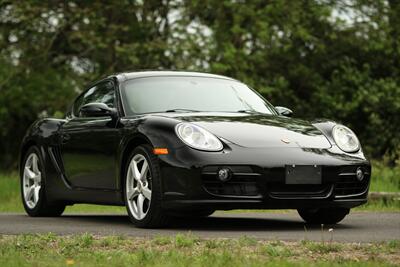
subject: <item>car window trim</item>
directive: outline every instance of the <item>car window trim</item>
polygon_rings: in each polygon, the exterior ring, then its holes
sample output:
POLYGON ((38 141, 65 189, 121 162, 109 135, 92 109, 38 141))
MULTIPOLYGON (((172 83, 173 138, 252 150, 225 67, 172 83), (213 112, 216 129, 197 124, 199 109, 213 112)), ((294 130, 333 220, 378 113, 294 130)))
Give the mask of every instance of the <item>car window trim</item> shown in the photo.
POLYGON ((69 119, 79 119, 86 118, 84 119, 91 118, 106 118, 109 116, 93 117, 80 117, 75 115, 74 112, 75 105, 77 100, 82 96, 88 91, 92 88, 97 86, 102 83, 110 82, 113 84, 113 88, 115 96, 114 103, 115 101, 115 107, 120 118, 120 116, 119 105, 117 97, 117 91, 118 83, 111 77, 112 78, 107 78, 90 84, 90 85, 76 97, 71 107, 71 113, 70 111, 71 118, 69 119))

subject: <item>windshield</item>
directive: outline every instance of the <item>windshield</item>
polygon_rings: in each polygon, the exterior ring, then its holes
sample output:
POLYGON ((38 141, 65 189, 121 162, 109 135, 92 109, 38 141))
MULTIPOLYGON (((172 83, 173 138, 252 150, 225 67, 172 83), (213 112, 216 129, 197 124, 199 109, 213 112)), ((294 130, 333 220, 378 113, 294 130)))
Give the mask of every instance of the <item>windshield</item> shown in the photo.
POLYGON ((242 83, 235 81, 215 78, 193 77, 180 77, 170 76, 168 77, 154 77, 133 79, 126 82, 121 90, 126 115, 132 115, 140 113, 171 112, 194 112, 198 111, 213 112, 256 112, 268 114, 276 114, 275 110, 269 103, 248 87, 242 83))

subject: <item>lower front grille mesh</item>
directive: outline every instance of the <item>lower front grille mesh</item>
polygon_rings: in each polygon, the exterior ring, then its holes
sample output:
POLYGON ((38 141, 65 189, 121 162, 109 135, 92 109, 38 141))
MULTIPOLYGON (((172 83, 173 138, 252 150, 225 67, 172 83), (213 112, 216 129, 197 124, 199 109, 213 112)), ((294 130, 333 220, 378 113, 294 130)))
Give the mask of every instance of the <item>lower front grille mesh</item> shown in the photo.
POLYGON ((335 187, 334 192, 337 197, 345 196, 362 194, 366 192, 368 188, 369 181, 369 177, 365 177, 362 181, 358 181, 356 178, 355 173, 354 176, 346 176, 340 177, 339 181, 335 183, 335 187))
POLYGON ((269 189, 269 196, 277 198, 302 198, 306 197, 319 198, 324 198, 329 196, 332 192, 332 185, 327 184, 317 185, 290 185, 280 184, 274 183, 276 184, 270 184, 266 187, 269 189))
POLYGON ((322 184, 298 184, 294 185, 285 183, 285 172, 284 168, 275 168, 259 170, 255 167, 245 166, 228 166, 232 173, 232 178, 226 182, 221 182, 217 177, 218 170, 224 166, 208 166, 203 169, 202 174, 202 180, 204 189, 209 193, 220 196, 239 196, 248 197, 268 195, 273 198, 290 199, 298 198, 301 199, 311 198, 322 199, 333 197, 340 198, 361 196, 367 192, 369 185, 371 171, 369 166, 326 166, 322 168, 322 184), (364 172, 364 177, 360 182, 356 176, 356 170, 361 167, 364 172))
POLYGON ((217 178, 217 174, 218 168, 211 166, 204 169, 202 175, 203 185, 206 190, 210 193, 215 195, 228 196, 257 196, 260 194, 259 190, 257 186, 257 178, 261 174, 254 173, 250 167, 244 166, 230 166, 229 168, 232 172, 232 178, 228 181, 222 182, 217 178))

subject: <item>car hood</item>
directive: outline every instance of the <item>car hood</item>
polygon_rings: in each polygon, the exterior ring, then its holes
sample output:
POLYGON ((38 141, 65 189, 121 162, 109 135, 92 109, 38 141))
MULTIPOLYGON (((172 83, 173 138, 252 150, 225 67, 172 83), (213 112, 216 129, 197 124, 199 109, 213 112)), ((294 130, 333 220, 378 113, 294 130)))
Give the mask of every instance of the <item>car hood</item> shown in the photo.
POLYGON ((186 122, 190 122, 200 126, 206 129, 215 135, 232 143, 245 147, 253 148, 268 147, 290 147, 313 148, 326 149, 332 146, 324 134, 309 122, 303 120, 274 115, 254 114, 222 113, 215 114, 207 113, 180 113, 178 114, 171 114, 165 115, 186 122))

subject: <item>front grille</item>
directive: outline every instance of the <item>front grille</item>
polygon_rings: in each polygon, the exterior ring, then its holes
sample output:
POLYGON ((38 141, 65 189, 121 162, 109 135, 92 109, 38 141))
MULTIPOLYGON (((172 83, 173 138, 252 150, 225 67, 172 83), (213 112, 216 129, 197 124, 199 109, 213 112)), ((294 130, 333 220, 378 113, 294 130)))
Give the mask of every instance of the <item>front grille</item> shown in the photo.
POLYGON ((285 184, 285 168, 280 167, 264 169, 251 166, 208 166, 203 168, 202 175, 203 186, 206 191, 212 194, 220 196, 231 196, 254 197, 267 196, 277 199, 317 199, 342 198, 356 196, 360 196, 367 192, 369 185, 371 169, 367 166, 357 166, 322 166, 322 184, 285 184), (221 182, 217 177, 218 170, 224 167, 228 167, 233 173, 232 178, 226 182, 221 182), (356 171, 359 167, 363 168, 365 175, 363 180, 359 181, 356 176, 356 171))
MULTIPOLYGON (((316 184, 285 184, 285 168, 272 168, 265 170, 268 183, 266 188, 270 197, 275 198, 290 199, 297 198, 301 199, 308 198, 326 198, 330 196, 332 192, 332 183, 316 184)), ((322 178, 329 176, 329 173, 324 170, 324 167, 322 170, 322 178)))
POLYGON ((232 172, 232 177, 229 181, 221 182, 217 177, 217 173, 220 167, 216 166, 208 166, 203 169, 202 176, 203 185, 206 191, 210 193, 215 195, 226 196, 245 196, 249 197, 253 196, 257 196, 260 194, 259 189, 257 185, 257 179, 261 174, 255 172, 248 166, 223 166, 229 168, 232 172))
POLYGON ((278 184, 270 184, 266 187, 269 189, 269 195, 274 198, 325 198, 330 196, 332 192, 332 185, 324 184, 319 185, 309 184, 311 185, 303 184, 294 185, 278 184))
POLYGON ((339 175, 339 178, 335 184, 335 187, 334 192, 336 197, 338 198, 342 197, 346 197, 354 195, 361 195, 365 193, 368 189, 370 176, 369 172, 366 172, 365 175, 364 179, 360 182, 356 177, 355 169, 354 171, 341 172, 339 175))
POLYGON ((267 187, 269 196, 273 198, 280 198, 284 199, 297 198, 301 199, 308 198, 326 199, 332 196, 339 198, 361 195, 368 190, 370 175, 370 168, 366 166, 360 166, 353 165, 351 166, 322 166, 322 184, 318 185, 310 184, 303 185, 301 184, 293 185, 285 184, 285 174, 283 168, 266 169, 266 173, 268 182, 267 187), (361 167, 366 175, 362 181, 358 181, 356 177, 356 170, 361 167))

